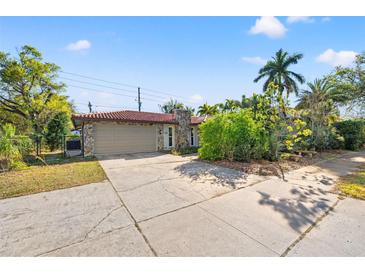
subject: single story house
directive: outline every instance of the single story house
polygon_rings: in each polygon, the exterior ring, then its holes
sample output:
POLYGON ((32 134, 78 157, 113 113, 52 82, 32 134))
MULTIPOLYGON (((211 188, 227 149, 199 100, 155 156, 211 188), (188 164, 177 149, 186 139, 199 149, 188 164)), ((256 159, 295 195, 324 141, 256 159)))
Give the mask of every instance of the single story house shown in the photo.
POLYGON ((206 117, 192 117, 187 110, 177 110, 170 114, 148 112, 128 111, 102 112, 82 114, 75 114, 71 117, 76 128, 81 129, 82 141, 82 149, 84 156, 99 155, 107 155, 128 153, 149 152, 167 150, 174 148, 178 149, 186 147, 195 147, 199 145, 198 126, 206 117))

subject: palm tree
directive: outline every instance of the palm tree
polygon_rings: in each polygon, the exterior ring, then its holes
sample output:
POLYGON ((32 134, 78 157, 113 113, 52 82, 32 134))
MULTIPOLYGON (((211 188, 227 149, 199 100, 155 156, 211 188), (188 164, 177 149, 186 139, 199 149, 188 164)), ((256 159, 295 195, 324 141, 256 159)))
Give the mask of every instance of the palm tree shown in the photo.
POLYGON ((319 105, 323 106, 326 105, 334 105, 333 99, 335 98, 336 94, 336 90, 334 85, 329 82, 326 78, 321 79, 316 79, 312 82, 307 83, 308 89, 303 90, 299 95, 298 103, 296 107, 298 109, 311 109, 319 105))
POLYGON ((307 117, 311 129, 313 133, 313 144, 318 148, 324 148, 326 147, 325 143, 329 135, 328 131, 329 127, 337 118, 339 114, 338 109, 334 100, 336 97, 336 89, 334 85, 325 78, 321 79, 316 79, 311 83, 307 84, 309 89, 304 90, 300 93, 298 103, 296 109, 303 110, 307 117))
POLYGON ((240 105, 241 108, 243 109, 252 107, 253 102, 253 98, 251 97, 246 97, 246 95, 242 95, 240 105))
POLYGON ((185 106, 184 109, 188 111, 191 115, 191 116, 195 116, 195 108, 187 106, 185 106))
POLYGON ((283 95, 284 90, 286 90, 286 96, 288 97, 290 93, 294 92, 297 96, 299 89, 297 83, 303 84, 306 81, 302 75, 289 70, 290 65, 297 64, 299 60, 303 58, 303 55, 296 53, 291 55, 287 52, 282 49, 278 50, 273 58, 266 63, 266 65, 259 70, 259 76, 253 82, 257 82, 263 78, 267 78, 264 84, 264 90, 266 90, 270 82, 272 82, 279 86, 280 97, 283 95))
POLYGON ((170 100, 162 105, 159 105, 160 108, 163 113, 172 113, 174 109, 184 109, 185 107, 183 103, 179 102, 178 101, 171 98, 170 100))
POLYGON ((239 100, 230 99, 226 99, 223 106, 223 111, 230 112, 232 112, 240 108, 241 108, 241 102, 237 101, 239 100))
POLYGON ((202 104, 204 105, 199 106, 197 114, 201 116, 206 115, 214 115, 218 113, 218 109, 216 105, 209 105, 206 103, 202 104))

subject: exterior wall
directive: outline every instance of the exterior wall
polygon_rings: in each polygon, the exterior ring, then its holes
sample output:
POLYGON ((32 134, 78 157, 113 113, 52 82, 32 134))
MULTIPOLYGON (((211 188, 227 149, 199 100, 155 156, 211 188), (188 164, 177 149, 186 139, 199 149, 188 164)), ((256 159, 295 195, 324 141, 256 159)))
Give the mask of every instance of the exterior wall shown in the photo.
MULTIPOLYGON (((172 125, 173 129, 174 147, 177 149, 181 149, 190 146, 191 142, 191 128, 194 127, 195 142, 194 146, 199 146, 199 139, 198 126, 190 126, 191 117, 190 113, 185 110, 175 110, 175 119, 179 123, 175 125, 167 124, 156 124, 156 150, 159 151, 163 150, 170 149, 165 147, 165 140, 166 136, 164 133, 165 129, 172 125)), ((99 122, 85 122, 83 128, 83 138, 84 156, 90 156, 94 155, 95 137, 95 123, 107 123, 127 125, 139 125, 143 126, 150 125, 150 123, 141 123, 119 122, 114 122, 101 121, 99 122)))
POLYGON ((190 141, 189 142, 191 126, 190 125, 191 120, 191 116, 189 112, 185 110, 177 109, 175 111, 174 109, 175 117, 175 118, 178 123, 175 128, 175 148, 178 150, 187 147, 189 147, 190 141))

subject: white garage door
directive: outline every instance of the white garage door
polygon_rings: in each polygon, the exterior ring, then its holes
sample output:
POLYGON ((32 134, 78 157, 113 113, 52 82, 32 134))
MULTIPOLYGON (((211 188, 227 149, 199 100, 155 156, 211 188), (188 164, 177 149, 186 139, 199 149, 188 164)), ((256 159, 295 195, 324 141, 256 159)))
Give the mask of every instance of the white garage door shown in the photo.
POLYGON ((119 154, 128 153, 147 152, 151 152, 156 151, 156 126, 120 125, 109 123, 104 124, 96 124, 95 131, 95 145, 94 143, 95 154, 119 154))

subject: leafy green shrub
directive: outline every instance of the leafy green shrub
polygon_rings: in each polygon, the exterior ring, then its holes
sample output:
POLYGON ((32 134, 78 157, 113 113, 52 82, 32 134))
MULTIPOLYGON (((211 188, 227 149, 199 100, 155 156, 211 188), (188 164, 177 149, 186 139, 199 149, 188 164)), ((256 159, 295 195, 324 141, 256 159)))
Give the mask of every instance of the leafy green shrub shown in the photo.
POLYGON ((361 148, 365 143, 365 121, 363 120, 358 119, 355 119, 351 120, 346 120, 336 123, 335 126, 341 136, 342 135, 344 138, 344 146, 346 149, 353 150, 357 150, 361 148))
POLYGON ((265 157, 269 149, 268 137, 260 123, 255 121, 254 121, 251 110, 246 109, 239 112, 225 113, 217 115, 207 120, 207 121, 200 125, 200 149, 198 150, 200 158, 210 160, 219 160, 224 159, 242 161, 247 161, 251 159, 259 159, 265 157))
POLYGON ((4 124, 0 132, 0 169, 5 170, 16 168, 22 166, 23 158, 25 154, 29 153, 32 144, 30 139, 26 136, 16 135, 16 127, 10 124, 4 124))
POLYGON ((63 138, 69 131, 69 119, 66 113, 64 112, 60 112, 55 114, 53 118, 51 119, 47 125, 46 141, 51 151, 53 151, 61 147, 63 138))
POLYGON ((331 125, 326 125, 328 126, 318 126, 316 127, 314 132, 310 138, 308 142, 309 143, 309 147, 321 151, 327 149, 339 149, 344 147, 344 139, 342 135, 338 132, 337 128, 331 125))

